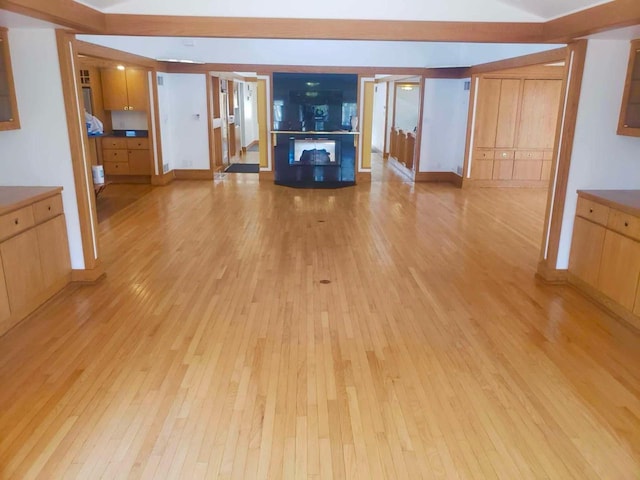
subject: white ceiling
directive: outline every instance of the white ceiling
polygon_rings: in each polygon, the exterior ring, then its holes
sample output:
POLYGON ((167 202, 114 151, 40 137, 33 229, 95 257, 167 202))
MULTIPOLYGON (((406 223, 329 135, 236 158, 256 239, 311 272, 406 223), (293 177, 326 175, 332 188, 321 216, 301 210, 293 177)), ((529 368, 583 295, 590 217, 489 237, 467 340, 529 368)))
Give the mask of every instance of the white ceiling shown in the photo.
POLYGON ((538 16, 544 19, 548 20, 573 13, 602 4, 609 3, 614 0, 498 0, 501 2, 538 16))
POLYGON ((454 43, 369 41, 309 40, 247 39, 205 38, 187 39, 176 37, 138 37, 78 35, 81 40, 155 59, 166 58, 225 64, 302 65, 368 67, 411 67, 424 68, 469 66, 556 48, 558 45, 454 43))
POLYGON ((109 13, 243 17, 322 18, 369 19, 476 21, 544 21, 598 5, 613 0, 412 0, 365 0, 346 2, 342 0, 324 0, 320 2, 304 2, 297 0, 244 0, 240 2, 227 2, 207 0, 74 0, 109 13))

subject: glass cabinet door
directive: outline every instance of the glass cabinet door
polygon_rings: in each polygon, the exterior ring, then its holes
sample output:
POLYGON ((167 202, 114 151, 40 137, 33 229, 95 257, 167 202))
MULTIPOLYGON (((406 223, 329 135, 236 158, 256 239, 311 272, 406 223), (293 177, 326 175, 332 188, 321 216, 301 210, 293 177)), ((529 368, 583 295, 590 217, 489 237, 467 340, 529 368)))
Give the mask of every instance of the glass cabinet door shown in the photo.
POLYGON ((618 133, 623 135, 640 136, 640 40, 636 40, 632 42, 629 63, 629 68, 626 81, 618 133))
POLYGON ((18 129, 19 125, 17 107, 10 59, 7 30, 0 27, 0 130, 18 129))

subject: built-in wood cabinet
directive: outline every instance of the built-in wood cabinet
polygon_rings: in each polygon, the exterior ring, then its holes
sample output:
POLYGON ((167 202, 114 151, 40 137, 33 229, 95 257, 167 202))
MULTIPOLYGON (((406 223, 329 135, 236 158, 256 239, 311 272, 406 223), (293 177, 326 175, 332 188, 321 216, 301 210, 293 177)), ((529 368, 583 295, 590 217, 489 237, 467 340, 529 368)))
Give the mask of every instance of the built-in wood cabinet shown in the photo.
POLYGON ((627 74, 618 128, 618 133, 621 135, 635 136, 640 137, 640 39, 632 41, 627 74))
POLYGON ((569 281, 640 329, 640 191, 586 191, 580 192, 576 211, 569 265, 569 281))
POLYGON ((20 127, 18 112, 18 107, 15 92, 9 45, 8 32, 6 28, 0 27, 0 131, 5 130, 19 129, 20 127))
POLYGON ((152 158, 149 139, 138 137, 134 138, 118 137, 106 137, 102 139, 102 154, 105 174, 112 176, 150 176, 152 173, 152 158))
POLYGON ((0 336, 66 285, 70 281, 71 269, 67 233, 60 188, 38 187, 0 187, 0 336))
POLYGON ((471 180, 481 180, 486 185, 516 185, 546 186, 551 175, 553 150, 562 85, 562 80, 558 78, 513 78, 512 74, 504 78, 497 76, 485 76, 479 79, 472 140, 471 180))
POLYGON ((120 69, 115 68, 111 69, 101 69, 101 75, 104 110, 144 111, 148 110, 148 86, 147 73, 145 70, 130 68, 120 69))

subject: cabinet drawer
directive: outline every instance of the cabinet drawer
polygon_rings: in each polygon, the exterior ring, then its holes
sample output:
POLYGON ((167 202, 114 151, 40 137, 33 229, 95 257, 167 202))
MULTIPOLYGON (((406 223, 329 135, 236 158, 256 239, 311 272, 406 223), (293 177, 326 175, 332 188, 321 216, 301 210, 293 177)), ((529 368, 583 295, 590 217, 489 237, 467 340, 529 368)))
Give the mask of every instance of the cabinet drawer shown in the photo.
POLYGON ((47 220, 63 213, 63 206, 61 194, 59 194, 33 204, 33 210, 35 223, 41 223, 47 220))
POLYGON ((609 207, 589 200, 579 196, 576 211, 576 215, 590 220, 601 225, 606 226, 607 224, 609 213, 609 207))
POLYGON ((103 150, 103 160, 105 163, 110 162, 126 162, 128 159, 128 150, 103 150))
POLYGON ((103 149, 126 149, 127 145, 126 138, 102 138, 102 145, 103 149))
POLYGON ((502 150, 496 150, 495 153, 495 157, 493 157, 497 160, 512 160, 514 157, 514 151, 502 150))
POLYGON ((516 160, 542 160, 544 156, 544 152, 540 151, 517 151, 516 150, 515 155, 516 160))
POLYGON ((494 151, 492 150, 487 150, 475 149, 474 152, 474 157, 475 159, 486 160, 491 159, 491 161, 494 157, 494 151))
POLYGON ((128 149, 139 150, 149 150, 149 138, 126 138, 126 144, 128 149))
POLYGON ((129 162, 105 162, 104 166, 105 174, 114 175, 129 175, 129 162))
POLYGON ((21 209, 0 216, 0 241, 13 236, 31 227, 35 224, 32 206, 28 206, 21 209))
POLYGON ((614 209, 610 209, 607 225, 609 229, 616 231, 637 240, 640 240, 640 218, 628 214, 614 209))

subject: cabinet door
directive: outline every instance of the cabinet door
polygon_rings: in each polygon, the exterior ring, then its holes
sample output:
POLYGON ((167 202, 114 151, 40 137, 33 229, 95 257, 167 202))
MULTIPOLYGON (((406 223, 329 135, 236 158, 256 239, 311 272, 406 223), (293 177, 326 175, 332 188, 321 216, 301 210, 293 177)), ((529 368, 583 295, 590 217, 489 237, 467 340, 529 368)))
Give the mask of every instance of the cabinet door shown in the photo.
POLYGON ((128 155, 129 167, 129 174, 134 175, 151 175, 151 169, 150 152, 147 150, 130 150, 128 155))
POLYGON ((524 80, 521 111, 516 142, 516 147, 521 148, 552 149, 554 145, 556 128, 561 96, 562 80, 524 80))
POLYGON ((102 69, 101 73, 103 100, 105 110, 128 110, 127 88, 125 71, 114 69, 102 69))
POLYGON ((595 224, 580 217, 575 217, 572 242, 570 253, 569 270, 572 274, 593 287, 597 287, 604 240, 606 230, 603 226, 595 224))
POLYGON ((128 109, 136 111, 146 111, 148 108, 148 90, 147 86, 148 80, 147 72, 143 70, 127 69, 126 72, 126 81, 128 100, 128 109))
POLYGON ((514 164, 514 160, 496 160, 494 161, 492 178, 498 180, 510 180, 512 179, 514 164))
POLYGON ((4 270, 7 290, 11 311, 15 313, 29 304, 43 289, 44 282, 43 280, 37 234, 35 229, 31 229, 0 244, 0 253, 4 270))
POLYGON ((542 160, 516 160, 514 165, 513 172, 513 180, 540 180, 542 173, 542 160))
POLYGON ((479 85, 477 106, 476 113, 476 120, 474 148, 494 148, 496 140, 498 118, 501 87, 501 79, 482 79, 479 85))
POLYGON ((496 148, 510 148, 514 146, 516 125, 520 91, 521 80, 517 79, 502 79, 501 84, 496 136, 495 144, 496 148))
POLYGON ((598 281, 598 288, 606 295, 628 310, 633 311, 640 272, 640 243, 607 229, 606 232, 598 281))
POLYGON ((50 287, 67 279, 71 271, 69 249, 67 238, 65 219, 64 215, 60 215, 36 227, 43 279, 45 289, 50 287))
POLYGON ((492 179, 493 167, 494 160, 486 160, 474 159, 472 163, 471 174, 471 178, 475 179, 480 180, 492 179))
POLYGON ((0 334, 4 333, 11 326, 7 323, 11 312, 10 310, 6 286, 4 270, 3 268, 1 258, 0 261, 0 334))

